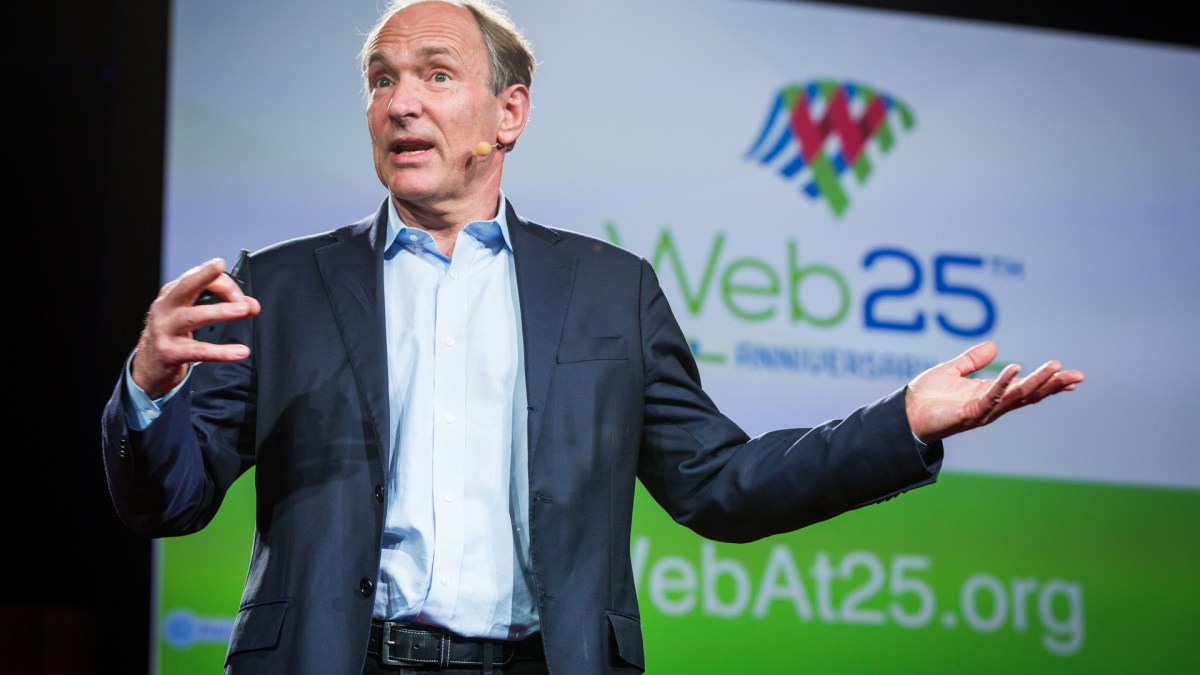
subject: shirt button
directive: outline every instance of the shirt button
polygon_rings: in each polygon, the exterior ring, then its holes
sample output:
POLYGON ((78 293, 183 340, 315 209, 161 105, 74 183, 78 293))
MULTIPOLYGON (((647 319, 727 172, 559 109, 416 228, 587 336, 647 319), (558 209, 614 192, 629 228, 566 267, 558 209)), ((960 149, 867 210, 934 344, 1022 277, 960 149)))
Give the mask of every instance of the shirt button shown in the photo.
POLYGON ((446 413, 445 418, 446 423, 451 424, 455 423, 455 416, 452 414, 447 414, 446 413))
POLYGON ((450 271, 448 275, 450 279, 455 280, 459 279, 459 273, 456 271, 450 271))
POLYGON ((451 493, 446 493, 444 497, 444 500, 448 503, 452 503, 454 500, 454 495, 451 493))
POLYGON ((359 593, 365 597, 370 597, 374 590, 374 583, 366 578, 360 579, 359 593))
POLYGON ((450 581, 448 577, 442 577, 440 581, 443 586, 449 586, 450 582, 450 581))
POLYGON ((455 338, 447 338, 445 341, 446 346, 449 347, 453 347, 457 344, 455 338))
POLYGON ((409 238, 409 240, 414 242, 418 240, 418 235, 414 234, 410 234, 408 238, 409 238))

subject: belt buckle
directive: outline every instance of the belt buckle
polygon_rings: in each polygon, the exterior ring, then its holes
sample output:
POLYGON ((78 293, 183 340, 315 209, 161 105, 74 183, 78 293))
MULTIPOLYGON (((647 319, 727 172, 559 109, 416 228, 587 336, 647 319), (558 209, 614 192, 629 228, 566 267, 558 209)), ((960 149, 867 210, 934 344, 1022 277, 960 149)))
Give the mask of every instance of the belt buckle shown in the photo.
MULTIPOLYGON (((415 641, 394 639, 396 635, 404 632, 413 633, 412 629, 405 631, 406 624, 384 621, 381 625, 379 652, 379 660, 383 665, 416 668, 446 668, 451 666, 454 655, 451 649, 450 637, 446 632, 435 630, 416 632, 432 638, 428 643, 419 638, 415 641), (402 646, 397 650, 398 645, 411 645, 411 649, 407 650, 402 646), (418 656, 411 650, 419 650, 423 652, 418 656)), ((493 666, 507 665, 516 655, 515 645, 496 644, 494 650, 488 649, 473 658, 469 658, 464 654, 459 655, 459 660, 452 663, 456 666, 477 666, 484 665, 485 655, 493 666)))
POLYGON ((383 664, 394 666, 419 666, 428 664, 402 657, 393 656, 391 652, 392 648, 396 646, 396 642, 393 638, 393 633, 397 625, 389 621, 385 621, 382 625, 380 644, 380 659, 383 664))

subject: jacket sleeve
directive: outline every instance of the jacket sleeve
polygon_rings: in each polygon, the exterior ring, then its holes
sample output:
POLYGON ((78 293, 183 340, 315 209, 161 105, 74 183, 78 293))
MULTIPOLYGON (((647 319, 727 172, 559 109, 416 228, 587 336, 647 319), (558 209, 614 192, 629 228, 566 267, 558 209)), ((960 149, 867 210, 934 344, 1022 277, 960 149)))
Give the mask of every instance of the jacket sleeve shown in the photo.
MULTIPOLYGON (((162 407, 160 416, 141 432, 129 426, 123 400, 127 395, 124 369, 102 414, 102 452, 109 492, 119 519, 136 533, 149 537, 177 536, 201 530, 213 518, 232 483, 254 464, 254 370, 252 357, 236 363, 196 363, 186 385, 162 407)), ((223 340, 250 345, 254 319, 246 319, 225 325, 223 340)), ((248 268, 241 271, 250 293, 248 268)))
POLYGON ((640 307, 645 378, 645 416, 638 476, 658 503, 678 522, 713 540, 745 542, 800 528, 934 482, 940 469, 941 443, 930 445, 923 454, 918 448, 905 417, 903 388, 850 413, 847 417, 810 428, 781 429, 752 438, 719 411, 702 389, 697 365, 649 264, 643 260, 640 307))

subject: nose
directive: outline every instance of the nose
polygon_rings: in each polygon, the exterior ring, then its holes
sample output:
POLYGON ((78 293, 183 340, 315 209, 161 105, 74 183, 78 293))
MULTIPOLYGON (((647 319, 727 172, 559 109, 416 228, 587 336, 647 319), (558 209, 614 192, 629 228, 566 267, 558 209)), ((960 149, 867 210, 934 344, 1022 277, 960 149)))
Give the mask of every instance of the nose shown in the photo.
POLYGON ((418 117, 422 109, 418 88, 414 83, 406 81, 406 78, 402 78, 393 85, 387 104, 387 111, 389 118, 396 122, 400 122, 406 118, 418 117))

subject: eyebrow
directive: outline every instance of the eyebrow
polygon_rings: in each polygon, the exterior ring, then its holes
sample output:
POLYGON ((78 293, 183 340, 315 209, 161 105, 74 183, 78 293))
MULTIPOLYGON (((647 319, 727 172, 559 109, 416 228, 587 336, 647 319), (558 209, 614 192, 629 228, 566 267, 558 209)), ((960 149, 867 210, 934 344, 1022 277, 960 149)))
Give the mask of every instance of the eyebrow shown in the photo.
POLYGON ((443 46, 430 46, 420 49, 420 55, 424 57, 442 56, 443 55, 454 56, 455 54, 454 50, 443 46))
MULTIPOLYGON (((446 56, 455 57, 457 53, 453 49, 443 46, 428 46, 422 48, 418 53, 423 58, 427 59, 439 56, 446 56)), ((387 59, 381 52, 375 51, 368 56, 368 65, 373 64, 384 61, 387 59)))

